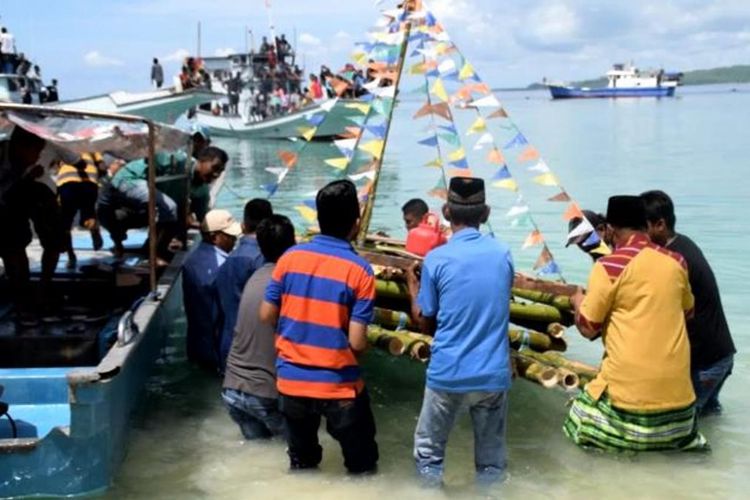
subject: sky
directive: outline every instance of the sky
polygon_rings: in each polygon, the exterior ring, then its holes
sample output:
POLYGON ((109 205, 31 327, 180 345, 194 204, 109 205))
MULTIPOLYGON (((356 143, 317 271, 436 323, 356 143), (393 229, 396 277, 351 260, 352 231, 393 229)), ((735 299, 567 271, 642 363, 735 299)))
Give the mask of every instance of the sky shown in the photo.
MULTIPOLYGON (((633 61, 640 67, 683 71, 729 65, 750 63, 750 0, 632 0, 623 3, 592 0, 429 0, 425 1, 484 80, 494 87, 523 86, 542 79, 569 81, 601 76, 615 62, 633 61)), ((121 90, 146 90, 149 86, 150 65, 153 56, 162 59, 168 80, 177 73, 183 56, 197 52, 197 22, 202 22, 202 56, 216 55, 245 50, 247 27, 252 30, 257 47, 261 36, 269 32, 269 20, 262 0, 1 0, 0 23, 16 36, 17 48, 41 66, 44 79, 58 78, 62 98, 66 99, 121 90)), ((297 48, 308 71, 317 70, 323 62, 336 70, 349 60, 355 42, 365 40, 365 34, 379 17, 378 9, 395 6, 396 1, 354 0, 270 0, 277 33, 285 33, 292 42, 296 32, 297 48)))

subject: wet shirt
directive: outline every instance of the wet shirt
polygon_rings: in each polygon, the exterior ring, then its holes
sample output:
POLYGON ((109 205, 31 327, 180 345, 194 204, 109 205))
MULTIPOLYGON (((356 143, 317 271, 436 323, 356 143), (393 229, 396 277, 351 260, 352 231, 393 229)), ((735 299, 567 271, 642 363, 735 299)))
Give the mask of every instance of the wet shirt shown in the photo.
POLYGON ((230 348, 238 316, 238 310, 245 285, 255 271, 265 264, 255 235, 246 235, 241 238, 238 246, 229 255, 217 274, 216 285, 223 321, 221 333, 220 348, 221 362, 225 360, 230 348))
POLYGON ((215 279, 219 269, 226 259, 227 254, 217 247, 203 240, 198 246, 188 257, 184 263, 182 276, 183 298, 187 322, 187 348, 188 358, 205 366, 218 367, 218 330, 220 319, 220 312, 215 285, 215 279))
POLYGON ((636 234, 624 245, 595 263, 590 275, 587 292, 579 310, 583 320, 595 328, 601 327, 605 353, 599 375, 586 386, 586 391, 597 401, 606 390, 614 407, 634 411, 662 411, 685 408, 695 400, 690 374, 690 350, 685 321, 685 312, 693 308, 694 300, 688 279, 687 264, 681 256, 652 243, 643 234, 636 234))
MULTIPOLYGON (((137 181, 143 181, 148 180, 148 163, 145 158, 129 162, 119 169, 112 179, 112 185, 121 190, 127 184, 137 181)), ((173 154, 162 152, 155 153, 156 175, 159 176, 183 172, 187 158, 185 154, 181 152, 173 154)))
POLYGON ((467 228, 454 234, 447 243, 429 252, 422 267, 421 284, 417 300, 423 316, 437 318, 437 328, 432 344, 430 361, 427 370, 427 385, 430 389, 449 392, 466 392, 481 391, 496 392, 508 390, 511 384, 511 376, 508 333, 510 314, 509 308, 513 271, 512 257, 508 246, 488 235, 482 235, 477 229, 467 228))
POLYGON ((720 360, 735 353, 736 351, 722 305, 718 285, 713 271, 699 247, 690 238, 678 233, 673 241, 668 244, 667 248, 678 253, 684 257, 687 262, 689 279, 692 291, 695 297, 695 313, 693 318, 687 320, 687 328, 691 349, 691 370, 705 369, 720 360))
POLYGON ((267 289, 265 300, 281 309, 277 329, 277 386, 280 393, 287 395, 323 399, 353 399, 364 387, 359 366, 348 341, 348 328, 350 320, 366 325, 372 321, 374 312, 375 284, 374 274, 369 264, 357 254, 349 242, 329 236, 320 235, 314 237, 311 242, 295 246, 282 256, 277 265, 267 289))
POLYGON ((239 310, 230 349, 228 353, 223 387, 236 390, 259 397, 276 398, 278 394, 276 387, 276 370, 275 329, 259 320, 258 312, 264 297, 266 288, 271 279, 275 264, 267 263, 258 269, 246 283, 239 304, 239 310))

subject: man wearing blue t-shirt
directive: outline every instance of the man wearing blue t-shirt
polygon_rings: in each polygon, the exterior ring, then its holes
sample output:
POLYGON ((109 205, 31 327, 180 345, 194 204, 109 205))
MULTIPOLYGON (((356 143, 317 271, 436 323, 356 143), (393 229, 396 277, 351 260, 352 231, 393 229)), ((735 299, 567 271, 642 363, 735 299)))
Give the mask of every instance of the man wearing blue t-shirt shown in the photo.
POLYGON ((509 306, 513 276, 513 264, 509 247, 488 235, 482 235, 477 228, 488 219, 490 209, 485 203, 484 180, 473 178, 452 178, 447 202, 442 212, 450 223, 453 235, 448 243, 431 251, 425 258, 421 271, 421 283, 413 268, 407 275, 412 302, 412 313, 427 334, 434 335, 423 403, 415 434, 414 455, 418 473, 427 485, 440 485, 442 480, 446 442, 459 410, 466 405, 472 418, 475 438, 475 464, 478 483, 487 484, 503 479, 506 462, 505 432, 508 397, 512 377, 508 336, 509 306))

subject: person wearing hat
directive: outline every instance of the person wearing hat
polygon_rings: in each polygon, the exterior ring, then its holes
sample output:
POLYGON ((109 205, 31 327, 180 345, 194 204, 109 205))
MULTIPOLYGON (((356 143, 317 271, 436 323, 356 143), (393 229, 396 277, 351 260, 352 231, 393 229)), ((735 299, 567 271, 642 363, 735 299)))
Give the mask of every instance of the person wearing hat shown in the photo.
POLYGON ((207 213, 201 225, 202 240, 184 261, 182 276, 183 298, 187 322, 187 355, 189 360, 214 371, 219 369, 218 350, 218 339, 220 323, 220 312, 215 284, 216 275, 234 246, 238 237, 242 234, 241 226, 227 210, 214 209, 207 213))
POLYGON ((509 246, 489 235, 480 234, 479 226, 489 218, 490 208, 486 205, 484 181, 477 178, 452 178, 450 183, 447 203, 443 206, 443 216, 450 222, 453 236, 447 243, 430 251, 425 258, 418 279, 416 266, 407 272, 407 282, 412 301, 412 315, 420 324, 424 332, 434 336, 423 401, 415 433, 414 454, 418 475, 427 486, 440 485, 442 481, 446 443, 459 410, 468 405, 474 427, 476 480, 482 485, 502 480, 507 465, 505 435, 508 400, 512 374, 508 336, 509 308, 514 267, 509 246))
POLYGON ((646 214, 643 200, 637 196, 614 196, 609 199, 606 218, 614 249, 611 255, 601 257, 594 265, 590 275, 586 295, 580 290, 570 299, 575 311, 575 322, 582 335, 591 340, 601 337, 606 351, 599 373, 574 400, 563 428, 565 434, 577 445, 615 451, 683 450, 708 448, 706 440, 697 430, 695 415, 695 396, 690 377, 690 349, 686 327, 686 316, 691 315, 694 303, 684 258, 651 242, 646 233, 646 214))
MULTIPOLYGON (((575 243, 579 249, 590 256, 595 262, 601 257, 610 253, 610 249, 605 242, 608 238, 606 232, 606 218, 602 214, 589 210, 582 210, 583 215, 593 229, 581 235, 569 239, 565 246, 575 243)), ((570 233, 583 222, 583 218, 579 217, 575 217, 569 221, 568 230, 570 233)))

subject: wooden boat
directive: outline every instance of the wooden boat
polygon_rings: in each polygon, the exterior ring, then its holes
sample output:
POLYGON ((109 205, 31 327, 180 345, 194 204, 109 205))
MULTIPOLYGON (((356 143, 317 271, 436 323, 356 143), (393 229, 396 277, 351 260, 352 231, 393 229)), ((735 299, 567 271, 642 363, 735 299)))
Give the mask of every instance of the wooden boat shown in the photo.
MULTIPOLYGON (((23 330, 17 327, 7 300, 14 290, 0 289, 0 343, 0 412, 0 497, 43 496, 77 496, 107 489, 126 451, 129 421, 176 316, 181 315, 181 294, 177 285, 185 252, 178 252, 165 270, 158 272, 155 267, 155 173, 152 169, 148 180, 151 194, 149 229, 134 236, 140 246, 149 234, 149 266, 142 266, 143 254, 131 248, 125 260, 117 263, 107 252, 78 251, 79 265, 76 271, 62 271, 56 275, 52 286, 66 297, 58 319, 23 330)), ((12 126, 27 127, 57 146, 79 155, 94 145, 124 159, 153 156, 155 148, 174 149, 189 142, 186 134, 139 117, 67 110, 37 106, 0 104, 0 133, 12 126)), ((32 261, 38 261, 41 248, 34 242, 28 252, 32 261)), ((168 181, 186 184, 186 172, 168 181)), ((39 273, 32 265, 32 286, 39 273)))

